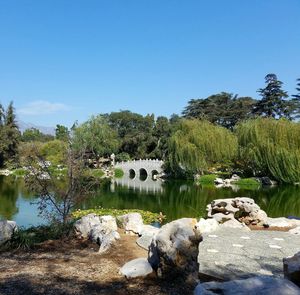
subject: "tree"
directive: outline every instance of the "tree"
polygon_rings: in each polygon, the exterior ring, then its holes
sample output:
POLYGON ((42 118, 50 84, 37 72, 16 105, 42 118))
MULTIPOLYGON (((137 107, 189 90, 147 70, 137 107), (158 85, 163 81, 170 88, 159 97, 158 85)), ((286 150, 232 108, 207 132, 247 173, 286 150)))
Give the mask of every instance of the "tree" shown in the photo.
POLYGON ((51 135, 42 133, 39 129, 35 128, 29 128, 31 129, 26 129, 23 133, 21 137, 21 141, 26 142, 30 142, 34 141, 45 142, 53 140, 55 138, 51 135))
POLYGON ((297 87, 296 85, 297 94, 291 96, 293 97, 292 100, 293 103, 292 103, 294 107, 293 108, 293 114, 295 118, 299 118, 300 116, 300 78, 298 79, 297 80, 297 87))
POLYGON ((253 113, 260 116, 276 118, 282 118, 282 117, 286 118, 291 119, 293 110, 293 102, 285 100, 288 96, 287 92, 282 89, 283 83, 276 78, 278 77, 274 74, 269 74, 265 76, 265 83, 267 84, 265 88, 260 88, 257 92, 261 95, 262 99, 257 102, 254 107, 253 113))
POLYGON ((10 103, 4 115, 3 116, 4 110, 2 106, 0 111, 1 115, 1 141, 0 152, 1 154, 0 159, 0 163, 2 160, 2 165, 15 164, 18 162, 18 146, 20 138, 20 133, 16 121, 16 119, 12 101, 10 103))
POLYGON ((75 150, 79 151, 83 149, 92 156, 96 159, 101 156, 108 157, 113 153, 117 152, 119 146, 119 142, 116 131, 111 128, 108 123, 106 118, 101 115, 93 116, 86 122, 79 126, 74 128, 72 143, 75 150))
POLYGON ((71 212, 77 206, 94 191, 95 184, 97 183, 96 179, 90 177, 86 171, 83 158, 85 153, 84 149, 76 152, 69 147, 66 158, 67 168, 67 175, 62 179, 58 179, 55 173, 50 168, 45 160, 37 150, 28 157, 28 161, 29 173, 25 179, 26 184, 29 190, 35 193, 38 197, 36 203, 37 203, 40 215, 44 216, 52 222, 58 222, 66 225, 69 221, 71 212))
POLYGON ((251 117, 252 108, 255 102, 255 100, 250 97, 239 97, 229 93, 224 92, 212 95, 204 99, 193 99, 189 101, 186 107, 183 112, 183 116, 186 118, 205 119, 209 121, 230 129, 232 129, 239 121, 244 120, 251 117))
POLYGON ((149 115, 143 116, 139 114, 128 111, 121 111, 119 112, 113 112, 110 114, 104 115, 107 117, 109 124, 118 134, 120 141, 120 147, 118 153, 125 153, 129 154, 131 158, 137 159, 150 157, 152 152, 156 149, 156 141, 153 135, 153 131, 155 124, 154 115, 149 115))
POLYGON ((56 127, 55 131, 56 137, 56 139, 66 141, 69 139, 69 131, 67 127, 62 125, 57 124, 56 127))
POLYGON ((239 148, 239 157, 243 167, 252 169, 252 175, 269 176, 280 182, 291 183, 295 183, 300 181, 300 123, 295 123, 283 118, 278 120, 271 118, 258 118, 243 122, 237 127, 236 132, 238 138, 239 148))
POLYGON ((203 174, 206 171, 215 166, 224 164, 227 165, 234 160, 237 154, 237 140, 235 135, 230 131, 225 128, 213 124, 205 120, 190 120, 184 119, 180 121, 178 130, 171 136, 169 143, 169 164, 171 171, 175 174, 182 171, 190 175, 197 173, 203 174))

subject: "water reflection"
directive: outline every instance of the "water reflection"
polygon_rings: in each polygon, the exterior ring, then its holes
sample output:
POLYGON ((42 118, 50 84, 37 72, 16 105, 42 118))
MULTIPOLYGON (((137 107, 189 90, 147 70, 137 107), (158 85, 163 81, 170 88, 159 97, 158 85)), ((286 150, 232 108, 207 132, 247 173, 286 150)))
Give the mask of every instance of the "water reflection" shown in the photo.
MULTIPOLYGON (((80 207, 85 209, 97 207, 127 209, 133 209, 137 208, 157 212, 163 212, 167 217, 169 221, 183 217, 197 217, 204 216, 206 212, 206 205, 215 199, 221 198, 242 197, 248 197, 253 198, 271 217, 288 216, 300 216, 300 186, 282 186, 250 190, 248 189, 241 189, 234 191, 230 188, 222 188, 218 189, 213 186, 204 186, 196 185, 192 182, 182 181, 170 181, 162 182, 161 180, 153 181, 150 177, 143 181, 137 177, 133 179, 118 179, 112 182, 108 181, 103 182, 93 196, 83 203, 80 207)), ((37 215, 37 210, 36 205, 30 204, 34 197, 26 191, 22 180, 10 177, 0 177, 0 218, 16 220, 21 225, 27 226, 40 224, 43 221, 37 215)))

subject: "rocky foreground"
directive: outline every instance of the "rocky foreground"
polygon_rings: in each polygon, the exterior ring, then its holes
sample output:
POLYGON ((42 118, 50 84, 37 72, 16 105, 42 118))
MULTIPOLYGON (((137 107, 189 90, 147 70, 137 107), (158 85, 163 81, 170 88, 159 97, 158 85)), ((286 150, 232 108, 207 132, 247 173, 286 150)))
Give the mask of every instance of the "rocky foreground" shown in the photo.
MULTIPOLYGON (((144 225, 139 213, 131 213, 115 218, 111 216, 99 216, 92 214, 83 217, 75 223, 75 228, 78 238, 75 242, 91 240, 89 247, 93 248, 91 262, 82 262, 86 257, 86 249, 77 251, 78 258, 73 259, 73 271, 69 270, 69 276, 60 274, 64 269, 63 265, 69 262, 70 257, 62 258, 54 269, 62 269, 57 274, 71 287, 63 293, 56 292, 47 294, 84 294, 83 289, 76 290, 72 289, 78 281, 74 272, 74 268, 81 272, 84 268, 84 283, 88 280, 95 288, 89 292, 94 294, 136 294, 142 292, 149 294, 231 294, 300 294, 300 221, 295 219, 279 218, 270 218, 252 199, 246 198, 214 200, 207 208, 209 218, 197 220, 192 218, 184 218, 167 223, 159 229, 149 225, 144 225), (106 284, 105 278, 100 276, 104 268, 110 278, 106 284), (110 284, 114 289, 108 289, 110 284), (130 289, 129 285, 136 286, 130 289), (121 287, 116 289, 116 284, 121 287), (98 244, 100 248, 94 248, 98 244)), ((8 253, 1 257, 7 259, 5 265, 1 266, 0 285, 0 293, 9 283, 10 274, 4 278, 3 271, 7 270, 10 259, 8 253)), ((47 274, 41 268, 44 262, 40 257, 34 256, 27 260, 30 265, 34 259, 41 259, 35 274, 48 277, 54 272, 50 265, 47 274)), ((50 260, 57 256, 50 253, 50 260)), ((13 292, 4 294, 26 294, 13 292)), ((49 260, 47 264, 52 265, 49 260)))

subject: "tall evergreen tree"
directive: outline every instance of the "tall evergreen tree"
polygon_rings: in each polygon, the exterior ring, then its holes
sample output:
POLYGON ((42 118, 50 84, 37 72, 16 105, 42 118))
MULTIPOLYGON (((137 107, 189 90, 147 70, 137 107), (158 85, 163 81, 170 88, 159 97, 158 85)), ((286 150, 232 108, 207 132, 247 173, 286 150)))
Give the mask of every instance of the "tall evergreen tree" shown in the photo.
POLYGON ((257 92, 261 95, 262 99, 257 102, 254 107, 253 113, 260 116, 278 118, 284 117, 290 119, 291 119, 292 115, 292 109, 293 105, 291 101, 285 100, 288 96, 287 92, 282 89, 283 82, 279 81, 275 74, 269 74, 265 76, 266 88, 260 88, 257 92))
POLYGON ((2 127, 3 160, 4 164, 15 164, 18 160, 18 146, 20 138, 20 133, 17 124, 13 104, 11 101, 5 113, 3 128, 2 127))
POLYGON ((293 113, 295 118, 300 118, 300 78, 297 79, 297 84, 296 88, 297 92, 296 94, 292 95, 293 113))

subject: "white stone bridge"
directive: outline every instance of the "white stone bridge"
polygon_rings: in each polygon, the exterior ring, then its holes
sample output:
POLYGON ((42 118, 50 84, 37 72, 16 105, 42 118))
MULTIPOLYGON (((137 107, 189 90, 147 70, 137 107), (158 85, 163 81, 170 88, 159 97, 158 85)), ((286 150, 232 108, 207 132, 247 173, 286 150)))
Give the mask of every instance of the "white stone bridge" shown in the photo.
POLYGON ((123 170, 124 174, 125 177, 133 180, 134 179, 139 179, 143 181, 145 181, 150 178, 155 180, 157 175, 159 175, 163 173, 163 169, 162 167, 164 163, 162 160, 158 160, 146 159, 144 160, 135 160, 123 162, 118 162, 115 164, 115 168, 118 168, 123 170))

